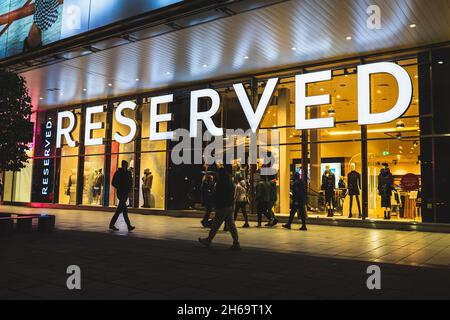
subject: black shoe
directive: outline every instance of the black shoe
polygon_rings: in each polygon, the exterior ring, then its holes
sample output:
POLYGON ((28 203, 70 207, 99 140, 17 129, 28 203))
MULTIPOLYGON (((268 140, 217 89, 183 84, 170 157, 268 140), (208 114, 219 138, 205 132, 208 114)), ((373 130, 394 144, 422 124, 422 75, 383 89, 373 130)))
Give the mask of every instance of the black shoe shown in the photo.
POLYGON ((117 231, 116 232, 120 230, 114 226, 110 226, 109 229, 113 231, 117 231))
POLYGON ((349 214, 348 218, 351 219, 353 218, 353 215, 351 214, 349 214))
POLYGON ((244 228, 250 228, 250 225, 247 223, 246 223, 241 227, 244 228))
POLYGON ((241 250, 241 247, 239 243, 234 243, 230 248, 230 250, 239 251, 241 250))
POLYGON ((277 225, 279 221, 276 219, 274 219, 272 223, 271 227, 273 227, 277 225))
POLYGON ((256 227, 259 228, 263 227, 262 226, 261 222, 260 224, 259 222, 256 227))
POLYGON ((131 232, 136 229, 134 226, 129 226, 128 229, 129 232, 131 232))
POLYGON ((302 226, 300 229, 300 231, 307 231, 308 230, 306 226, 302 226))
POLYGON ((284 228, 290 230, 291 229, 291 225, 287 224, 286 224, 282 226, 284 228))
POLYGON ((206 247, 209 248, 211 245, 211 241, 207 240, 209 239, 202 238, 200 238, 198 239, 199 243, 200 243, 206 247))

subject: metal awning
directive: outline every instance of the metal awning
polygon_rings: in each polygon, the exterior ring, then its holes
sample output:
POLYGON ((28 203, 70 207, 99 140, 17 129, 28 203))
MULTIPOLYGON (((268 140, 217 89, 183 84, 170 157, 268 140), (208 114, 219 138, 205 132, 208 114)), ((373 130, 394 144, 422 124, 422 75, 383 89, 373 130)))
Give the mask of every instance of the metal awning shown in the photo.
MULTIPOLYGON (((437 43, 448 42, 450 38, 450 0, 378 0, 377 4, 381 10, 381 29, 370 29, 367 25, 368 16, 367 9, 374 1, 364 0, 290 0, 229 16, 222 11, 214 21, 194 25, 192 16, 188 21, 177 21, 178 30, 154 36, 157 28, 168 28, 167 24, 129 34, 135 41, 125 43, 109 49, 104 49, 69 60, 24 72, 34 104, 42 108, 47 108, 171 87, 186 83, 252 73, 279 67, 300 65, 316 61, 389 50, 408 48, 437 43)), ((240 12, 239 7, 230 7, 231 12, 240 12)), ((107 41, 120 41, 120 39, 111 39, 107 41)), ((256 1, 261 5, 264 1, 256 1)))

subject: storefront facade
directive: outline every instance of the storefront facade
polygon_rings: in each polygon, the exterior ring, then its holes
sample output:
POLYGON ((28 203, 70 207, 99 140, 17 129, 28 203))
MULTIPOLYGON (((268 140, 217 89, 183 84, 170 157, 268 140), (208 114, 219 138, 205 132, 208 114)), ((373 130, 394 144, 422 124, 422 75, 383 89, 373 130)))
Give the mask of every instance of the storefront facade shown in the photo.
MULTIPOLYGON (((183 128, 190 129, 192 91, 212 88, 220 95, 220 106, 211 118, 216 127, 245 131, 252 129, 234 86, 241 83, 254 109, 263 98, 271 79, 279 79, 258 127, 258 132, 264 131, 277 138, 277 143, 258 146, 276 158, 276 173, 266 177, 277 184, 277 200, 273 211, 284 216, 289 213, 292 178, 297 171, 308 188, 308 215, 327 219, 327 205, 323 188, 324 172, 328 169, 335 174, 334 202, 334 218, 348 218, 351 212, 353 219, 383 220, 384 216, 379 176, 383 164, 388 164, 394 180, 394 187, 391 198, 392 221, 435 223, 450 223, 450 205, 445 191, 450 182, 449 159, 450 131, 448 127, 450 92, 450 49, 448 43, 398 50, 385 50, 381 53, 334 59, 288 67, 281 66, 236 77, 224 74, 216 81, 197 81, 168 88, 144 92, 137 86, 128 90, 130 94, 35 111, 35 136, 29 164, 19 173, 4 173, 4 203, 38 206, 95 207, 109 208, 117 204, 115 190, 111 185, 112 177, 124 159, 128 162, 134 178, 134 188, 130 198, 131 205, 146 212, 201 210, 201 182, 206 173, 214 174, 220 163, 177 164, 172 157, 177 141, 151 139, 152 98, 173 95, 173 101, 158 105, 158 114, 172 114, 170 121, 161 121, 157 127, 158 132, 168 132, 183 128), (362 102, 357 67, 377 63, 392 63, 405 70, 412 85, 412 93, 406 111, 391 121, 375 124, 361 125, 358 107, 362 102), (334 124, 328 128, 298 128, 297 117, 298 109, 296 76, 317 73, 330 70, 331 79, 306 83, 305 92, 309 98, 328 94, 330 100, 306 107, 305 120, 334 118, 334 124), (150 200, 145 209, 142 187, 147 175, 151 176, 150 200), (349 195, 349 180, 353 180, 352 173, 358 173, 358 195, 349 195), (69 128, 72 144, 57 128, 69 128), (74 115, 74 122, 59 116, 63 111, 74 115), (132 120, 136 125, 134 134, 124 118, 132 120), (132 139, 123 144, 120 138, 131 135, 132 139), (99 138, 102 143, 85 143, 99 138), (136 108, 123 108, 131 103, 136 108), (87 130, 88 124, 95 125, 87 130)), ((234 134, 226 138, 233 146, 224 148, 223 155, 229 154, 242 144, 245 151, 239 158, 236 154, 226 166, 232 175, 247 180, 251 200, 250 209, 255 212, 254 196, 256 184, 266 176, 260 173, 265 159, 249 164, 249 142, 234 134)), ((399 82, 388 73, 378 73, 371 76, 369 92, 371 110, 373 114, 388 112, 399 100, 399 82)), ((196 145, 192 138, 192 149, 186 150, 193 158, 198 150, 204 151, 208 144, 196 145)), ((209 99, 200 99, 198 109, 204 112, 212 108, 209 99)))

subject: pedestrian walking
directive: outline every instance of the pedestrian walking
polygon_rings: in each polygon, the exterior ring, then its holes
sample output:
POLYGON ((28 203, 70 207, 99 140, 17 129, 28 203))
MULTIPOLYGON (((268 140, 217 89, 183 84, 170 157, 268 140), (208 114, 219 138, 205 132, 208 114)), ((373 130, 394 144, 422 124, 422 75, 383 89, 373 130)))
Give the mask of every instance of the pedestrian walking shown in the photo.
POLYGON ((255 198, 257 206, 258 223, 257 227, 262 227, 262 220, 263 214, 267 218, 268 222, 265 226, 271 226, 272 222, 272 219, 269 213, 270 193, 270 185, 266 178, 262 178, 258 183, 256 187, 256 194, 255 198))
POLYGON ((270 227, 273 227, 278 224, 278 220, 275 215, 274 208, 278 199, 278 193, 277 182, 276 178, 273 178, 270 182, 270 193, 269 212, 271 219, 270 227))
POLYGON ((243 178, 241 178, 240 181, 236 184, 235 191, 235 198, 234 196, 235 204, 234 218, 235 222, 240 211, 241 211, 243 215, 245 220, 245 225, 244 223, 243 228, 248 228, 250 227, 246 207, 248 203, 247 184, 243 178))
POLYGON ((287 224, 282 226, 287 229, 291 229, 291 225, 293 222, 295 215, 297 214, 302 223, 301 231, 307 231, 306 222, 306 209, 305 211, 307 196, 306 189, 304 184, 300 177, 300 173, 295 173, 294 177, 293 188, 293 196, 291 204, 291 208, 289 220, 287 224))
POLYGON ((117 209, 110 223, 110 229, 114 231, 120 231, 115 225, 121 213, 122 214, 127 225, 129 231, 136 229, 131 224, 130 220, 128 216, 128 209, 127 202, 131 191, 133 186, 133 180, 131 172, 128 169, 128 162, 123 159, 121 168, 117 170, 113 177, 112 182, 113 187, 116 188, 116 193, 119 201, 117 209))
POLYGON ((205 213, 201 222, 201 223, 204 228, 211 227, 211 223, 210 218, 212 212, 214 199, 214 183, 213 176, 207 173, 204 177, 201 186, 201 194, 202 204, 205 209, 205 213))
POLYGON ((220 168, 218 172, 215 194, 215 202, 216 214, 213 220, 211 229, 207 238, 198 238, 199 242, 205 246, 209 247, 224 221, 233 239, 233 244, 231 249, 236 250, 240 250, 240 247, 237 229, 233 217, 234 189, 234 185, 230 176, 224 168, 220 168))

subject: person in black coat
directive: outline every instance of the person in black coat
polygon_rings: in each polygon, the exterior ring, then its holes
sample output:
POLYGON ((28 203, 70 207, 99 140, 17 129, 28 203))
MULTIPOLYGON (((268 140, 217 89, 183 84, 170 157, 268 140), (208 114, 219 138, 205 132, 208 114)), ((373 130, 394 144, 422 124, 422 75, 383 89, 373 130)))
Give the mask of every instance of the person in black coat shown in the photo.
POLYGON ((255 199, 257 207, 257 211, 258 221, 257 227, 262 227, 262 219, 264 215, 267 218, 268 222, 265 226, 272 226, 273 222, 272 216, 270 214, 269 208, 271 196, 270 192, 271 188, 271 184, 267 181, 267 177, 262 177, 256 186, 256 192, 255 199))
POLYGON ((294 175, 294 180, 292 190, 293 195, 292 198, 290 215, 289 220, 287 224, 282 226, 287 229, 291 229, 291 225, 293 222, 296 213, 301 220, 303 226, 299 229, 307 232, 306 221, 306 211, 305 209, 307 201, 307 192, 304 184, 300 177, 300 175, 297 171, 294 175))
POLYGON ((203 227, 210 227, 210 221, 209 221, 213 206, 214 198, 214 185, 213 176, 207 173, 204 177, 201 187, 201 193, 202 203, 205 208, 205 213, 201 223, 203 227))
POLYGON ((113 177, 112 181, 112 185, 117 191, 117 195, 119 202, 117 209, 110 223, 110 229, 114 231, 119 231, 119 229, 115 227, 117 220, 121 213, 122 213, 125 221, 127 225, 129 231, 136 229, 131 224, 128 214, 127 202, 129 198, 130 193, 133 187, 133 180, 131 172, 128 169, 128 162, 123 159, 121 168, 117 170, 113 177))
POLYGON ((384 212, 384 220, 391 220, 391 200, 392 192, 394 189, 394 179, 392 174, 387 163, 383 163, 382 168, 378 177, 378 191, 381 198, 381 207, 385 209, 384 212))
POLYGON ((231 234, 233 239, 233 245, 230 249, 236 250, 240 250, 240 246, 239 242, 237 229, 234 220, 233 212, 234 198, 234 185, 229 174, 228 173, 225 168, 220 168, 218 172, 217 181, 215 191, 215 202, 216 214, 213 220, 211 229, 207 238, 198 238, 199 242, 204 246, 209 247, 222 224, 225 222, 227 228, 231 234))

